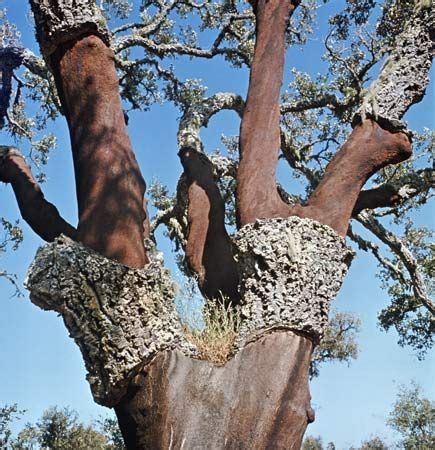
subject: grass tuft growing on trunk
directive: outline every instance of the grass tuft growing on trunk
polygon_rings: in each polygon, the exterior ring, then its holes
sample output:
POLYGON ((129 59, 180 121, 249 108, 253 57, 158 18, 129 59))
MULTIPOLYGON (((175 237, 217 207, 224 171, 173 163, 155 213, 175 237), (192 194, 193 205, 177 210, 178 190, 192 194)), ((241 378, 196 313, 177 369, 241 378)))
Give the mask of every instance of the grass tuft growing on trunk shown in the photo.
POLYGON ((238 309, 233 307, 224 298, 207 300, 202 309, 202 322, 201 326, 197 326, 184 322, 184 331, 187 338, 197 347, 201 359, 207 360, 217 365, 223 365, 229 360, 233 353, 235 340, 238 334, 240 326, 240 313, 238 309))

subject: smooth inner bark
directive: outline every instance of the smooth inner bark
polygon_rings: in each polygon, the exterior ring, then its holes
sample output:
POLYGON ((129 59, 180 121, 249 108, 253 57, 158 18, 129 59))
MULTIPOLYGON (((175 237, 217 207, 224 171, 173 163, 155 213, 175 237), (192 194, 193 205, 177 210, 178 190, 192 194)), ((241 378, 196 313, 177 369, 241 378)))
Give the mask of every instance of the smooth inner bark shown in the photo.
POLYGON ((206 156, 199 153, 193 148, 185 148, 178 152, 187 178, 188 188, 188 233, 185 251, 186 257, 191 270, 197 275, 198 284, 203 295, 209 299, 222 297, 226 302, 230 302, 234 305, 239 302, 238 287, 239 279, 237 266, 232 253, 231 242, 225 227, 225 205, 213 175, 211 163, 206 156))
POLYGON ((51 59, 58 88, 70 131, 74 163, 79 214, 78 239, 84 244, 108 257, 132 267, 143 267, 147 261, 143 244, 143 225, 145 218, 143 203, 145 184, 133 152, 124 119, 113 53, 99 37, 90 34, 75 41, 62 45, 51 59))
POLYGON ((237 177, 237 211, 238 225, 242 226, 253 222, 258 218, 288 217, 289 206, 283 202, 278 193, 276 183, 276 167, 280 145, 280 135, 279 122, 280 118, 279 101, 283 74, 285 50, 285 33, 289 18, 295 7, 290 0, 259 0, 255 5, 257 21, 256 26, 256 41, 254 55, 250 75, 250 79, 247 99, 240 130, 240 162, 237 177))
POLYGON ((187 358, 177 350, 162 353, 140 371, 131 384, 128 393, 115 409, 128 450, 151 449, 299 449, 308 423, 314 421, 314 413, 310 406, 310 397, 308 385, 308 372, 313 344, 309 339, 288 331, 276 331, 248 345, 223 366, 218 367, 208 362, 187 358))

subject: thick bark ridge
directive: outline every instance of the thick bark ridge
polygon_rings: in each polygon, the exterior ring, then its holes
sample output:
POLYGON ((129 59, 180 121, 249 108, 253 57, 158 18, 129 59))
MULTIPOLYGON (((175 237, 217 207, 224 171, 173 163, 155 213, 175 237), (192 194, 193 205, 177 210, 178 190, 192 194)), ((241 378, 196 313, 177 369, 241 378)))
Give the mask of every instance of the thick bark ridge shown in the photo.
POLYGON ((0 181, 11 184, 18 204, 22 218, 26 221, 33 231, 43 239, 49 242, 53 241, 57 237, 63 234, 73 239, 77 239, 77 230, 63 219, 54 205, 46 200, 41 190, 23 156, 17 149, 7 146, 0 146, 0 181))
POLYGON ((63 237, 39 250, 28 276, 27 285, 31 292, 31 300, 40 307, 60 312, 72 337, 80 347, 95 400, 102 405, 115 406, 129 448, 159 448, 167 442, 186 440, 186 448, 204 448, 204 441, 211 448, 254 448, 292 448, 298 448, 308 421, 312 420, 307 383, 309 362, 313 344, 323 333, 330 301, 335 297, 347 270, 351 253, 339 236, 326 226, 309 220, 293 217, 289 219, 273 219, 258 221, 241 229, 235 239, 242 279, 241 331, 234 348, 234 355, 222 368, 196 359, 199 355, 194 346, 186 341, 174 308, 174 288, 157 255, 145 269, 132 269, 112 261, 77 243, 63 237), (264 405, 264 414, 259 413, 258 404, 264 405), (223 435, 228 445, 220 447, 223 435))
POLYGON ((87 376, 95 401, 106 406, 114 406, 125 394, 129 379, 140 366, 149 361, 160 351, 177 347, 188 355, 195 355, 195 349, 184 338, 174 304, 175 288, 157 253, 145 269, 133 269, 106 258, 90 249, 63 236, 39 250, 30 269, 25 284, 31 292, 31 301, 43 309, 56 311, 61 315, 70 334, 80 348, 88 372, 87 376))
POLYGON ((241 310, 242 322, 237 343, 238 347, 242 347, 253 337, 271 329, 288 329, 309 335, 316 343, 320 340, 327 325, 330 304, 337 294, 354 255, 353 251, 347 247, 343 239, 327 226, 312 220, 291 217, 287 219, 277 218, 257 221, 242 228, 235 236, 235 243, 241 276, 241 293, 242 299, 241 310))
POLYGON ((57 0, 30 0, 30 4, 35 18, 36 34, 44 57, 49 65, 51 62, 50 57, 58 48, 62 44, 71 41, 77 40, 86 34, 93 34, 100 37, 106 44, 110 43, 109 34, 104 16, 94 0, 57 0))
POLYGON ((165 352, 156 357, 153 362, 136 375, 130 386, 129 392, 115 409, 128 450, 151 449, 246 449, 299 449, 307 425, 314 420, 314 414, 310 406, 310 395, 308 387, 308 372, 313 345, 309 339, 290 332, 281 331, 264 336, 257 341, 248 345, 224 366, 217 367, 206 361, 200 361, 188 358, 178 351, 165 352))
POLYGON ((283 74, 285 50, 285 34, 289 18, 295 7, 295 3, 289 0, 259 0, 255 2, 256 18, 256 41, 254 55, 250 75, 248 94, 240 131, 240 161, 237 178, 237 211, 239 227, 253 222, 259 218, 288 217, 289 207, 281 199, 277 192, 276 179, 276 167, 280 145, 280 132, 279 125, 280 117, 279 100, 283 74))
POLYGON ((45 0, 31 1, 37 24, 37 36, 44 56, 54 75, 59 95, 69 126, 74 163, 79 214, 78 239, 86 245, 108 257, 132 267, 141 268, 147 261, 143 244, 143 226, 145 215, 143 204, 145 185, 132 149, 124 119, 113 53, 103 39, 104 23, 98 7, 91 0, 80 0, 76 2, 45 0))

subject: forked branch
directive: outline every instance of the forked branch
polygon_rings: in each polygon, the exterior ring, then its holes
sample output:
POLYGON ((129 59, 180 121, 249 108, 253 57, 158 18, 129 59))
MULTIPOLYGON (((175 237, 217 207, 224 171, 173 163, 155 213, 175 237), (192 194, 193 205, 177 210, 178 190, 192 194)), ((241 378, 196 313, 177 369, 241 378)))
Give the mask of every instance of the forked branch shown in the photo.
POLYGON ((398 37, 396 47, 381 70, 379 78, 373 84, 364 100, 360 113, 355 116, 354 129, 347 141, 327 166, 324 176, 304 207, 297 207, 294 212, 297 216, 312 218, 330 226, 342 236, 346 234, 351 215, 367 206, 370 200, 380 207, 385 201, 385 191, 382 198, 376 196, 373 192, 360 196, 360 190, 369 177, 385 166, 398 163, 410 157, 411 147, 409 136, 401 119, 410 106, 420 101, 428 84, 428 73, 431 65, 434 48, 433 35, 435 21, 428 8, 415 8, 414 13, 398 37), (361 202, 356 204, 359 197, 361 202))

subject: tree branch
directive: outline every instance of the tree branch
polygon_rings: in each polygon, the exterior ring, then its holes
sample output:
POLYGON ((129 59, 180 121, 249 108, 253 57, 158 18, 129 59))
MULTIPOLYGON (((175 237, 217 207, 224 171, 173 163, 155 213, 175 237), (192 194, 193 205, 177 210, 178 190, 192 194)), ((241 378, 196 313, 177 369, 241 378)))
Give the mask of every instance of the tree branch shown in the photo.
POLYGON ((200 137, 200 129, 207 125, 212 116, 222 110, 233 110, 241 116, 243 112, 244 102, 239 95, 225 93, 218 93, 198 104, 187 107, 180 121, 178 135, 179 155, 183 166, 187 184, 187 209, 188 227, 185 248, 186 257, 190 268, 197 276, 199 286, 205 297, 215 298, 222 294, 226 301, 231 301, 233 305, 239 302, 238 293, 238 270, 232 252, 232 245, 225 227, 225 205, 216 182, 213 164, 203 152, 203 147, 200 137))
POLYGON ((230 301, 233 305, 239 302, 238 293, 239 276, 237 266, 233 256, 231 242, 225 227, 225 206, 213 174, 213 165, 204 154, 191 147, 184 147, 178 152, 187 178, 188 192, 188 231, 185 252, 190 269, 197 275, 199 287, 206 298, 216 298, 222 295, 226 302, 230 301))
POLYGON ((435 314, 435 305, 429 297, 424 281, 417 262, 411 252, 404 243, 395 235, 389 231, 377 220, 368 212, 362 212, 356 218, 364 227, 370 231, 382 242, 389 247, 392 252, 398 256, 405 266, 410 276, 414 294, 419 301, 433 314, 435 314))
POLYGON ((131 267, 141 268, 148 262, 143 243, 145 212, 143 206, 145 184, 131 146, 126 126, 121 102, 113 52, 108 48, 109 34, 100 10, 93 0, 82 0, 78 2, 46 0, 30 0, 37 24, 37 37, 44 57, 53 73, 61 102, 68 124, 71 138, 75 172, 79 213, 78 240, 92 249, 131 267))
POLYGON ((60 235, 63 234, 75 240, 77 239, 77 230, 63 219, 54 205, 46 200, 38 184, 34 178, 24 158, 17 148, 7 146, 0 146, 0 181, 11 184, 22 216, 36 234, 37 234, 43 239, 50 242, 60 235))
POLYGON ((288 217, 289 208, 281 199, 278 194, 276 184, 276 167, 280 145, 280 132, 279 123, 280 119, 279 102, 283 74, 285 51, 285 38, 288 21, 296 6, 291 0, 275 0, 267 1, 262 0, 252 3, 256 13, 256 41, 246 105, 241 125, 239 146, 240 154, 240 161, 237 179, 237 219, 239 227, 253 222, 258 218, 288 217))
POLYGON ((416 196, 424 190, 428 190, 435 186, 435 181, 432 169, 424 169, 417 172, 415 178, 410 180, 409 182, 398 187, 397 183, 393 184, 387 183, 372 189, 361 191, 358 198, 352 213, 353 217, 357 216, 363 209, 372 209, 390 207, 396 206, 416 196))
POLYGON ((346 235, 350 219, 362 187, 369 177, 385 166, 403 161, 411 156, 411 147, 408 137, 403 133, 392 133, 384 129, 373 120, 366 120, 355 128, 344 145, 337 153, 328 165, 320 182, 309 199, 306 206, 298 206, 294 208, 294 214, 300 217, 308 217, 330 226, 342 236, 346 235), (364 148, 363 153, 360 148, 364 148))
POLYGON ((340 102, 336 96, 332 94, 325 93, 322 97, 311 100, 304 100, 292 102, 283 103, 280 108, 281 114, 286 114, 296 112, 300 112, 312 109, 316 109, 320 108, 327 107, 334 110, 348 106, 347 104, 340 102))
MULTIPOLYGON (((397 46, 380 73, 378 80, 373 84, 369 95, 365 98, 360 114, 355 117, 353 130, 348 140, 329 163, 322 179, 304 207, 297 207, 293 210, 295 215, 312 218, 330 226, 342 236, 346 235, 349 221, 356 204, 361 188, 372 175, 385 166, 403 161, 411 155, 411 148, 408 135, 400 132, 406 127, 399 121, 411 105, 421 100, 429 80, 428 74, 432 61, 434 44, 431 38, 435 20, 427 8, 417 9, 397 40, 397 46)), ((361 202, 369 200, 367 194, 363 194, 361 202)))
POLYGON ((391 128, 396 130, 402 130, 406 128, 401 119, 409 108, 420 101, 423 97, 429 82, 429 73, 435 48, 433 37, 435 30, 435 17, 432 13, 431 6, 426 6, 420 2, 416 2, 413 13, 398 36, 393 50, 381 69, 379 78, 373 82, 364 98, 360 112, 355 116, 354 123, 369 116, 388 122, 391 128))

